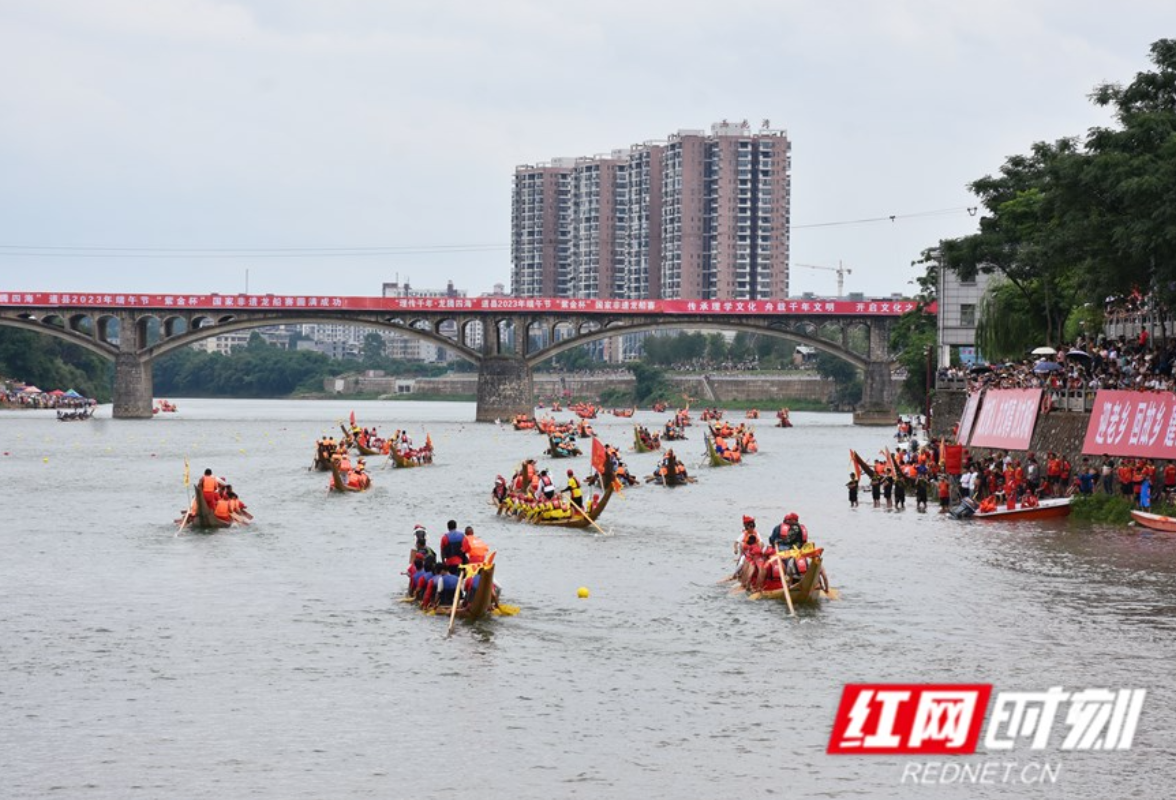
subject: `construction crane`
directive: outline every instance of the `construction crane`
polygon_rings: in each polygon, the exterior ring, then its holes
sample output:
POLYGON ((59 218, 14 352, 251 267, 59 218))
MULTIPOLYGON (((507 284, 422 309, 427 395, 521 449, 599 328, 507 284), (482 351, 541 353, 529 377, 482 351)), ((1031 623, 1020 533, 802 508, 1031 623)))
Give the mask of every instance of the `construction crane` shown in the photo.
POLYGON ((815 269, 835 272, 837 275, 837 297, 840 298, 844 296, 843 289, 845 274, 852 274, 852 270, 844 267, 840 259, 837 267, 818 265, 795 263, 790 266, 797 267, 815 269))

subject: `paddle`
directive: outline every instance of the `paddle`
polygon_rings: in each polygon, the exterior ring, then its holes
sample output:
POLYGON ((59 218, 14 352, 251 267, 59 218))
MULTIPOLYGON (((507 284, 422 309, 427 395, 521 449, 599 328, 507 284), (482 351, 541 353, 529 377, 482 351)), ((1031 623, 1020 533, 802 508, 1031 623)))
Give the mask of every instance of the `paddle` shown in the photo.
POLYGON ((588 513, 578 506, 576 506, 577 509, 582 516, 597 530, 603 535, 609 535, 605 530, 598 525, 592 517, 588 513))
POLYGON ((447 638, 451 635, 454 627, 458 602, 464 586, 465 570, 464 564, 458 574, 458 585, 454 593, 454 598, 449 621, 449 625, 446 637, 447 638))
POLYGON ((232 519, 240 524, 247 526, 250 525, 250 521, 245 517, 241 515, 236 512, 231 512, 230 515, 232 519))
POLYGON ((185 511, 184 515, 174 536, 178 536, 180 532, 182 532, 188 523, 191 516, 191 512, 189 508, 189 510, 185 511))
POLYGON ((774 556, 779 569, 784 595, 790 616, 796 616, 788 585, 788 582, 783 561, 779 551, 774 556))

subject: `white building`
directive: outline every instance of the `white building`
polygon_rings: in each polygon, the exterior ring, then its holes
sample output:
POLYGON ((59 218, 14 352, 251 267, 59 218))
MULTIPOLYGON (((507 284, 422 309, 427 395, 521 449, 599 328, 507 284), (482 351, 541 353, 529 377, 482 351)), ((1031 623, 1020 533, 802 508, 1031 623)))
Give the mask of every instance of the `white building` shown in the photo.
POLYGON ((975 347, 976 325, 980 302, 992 278, 990 274, 978 273, 971 281, 963 281, 954 270, 946 269, 941 263, 938 268, 937 295, 937 313, 938 365, 945 366, 951 364, 952 348, 975 347))

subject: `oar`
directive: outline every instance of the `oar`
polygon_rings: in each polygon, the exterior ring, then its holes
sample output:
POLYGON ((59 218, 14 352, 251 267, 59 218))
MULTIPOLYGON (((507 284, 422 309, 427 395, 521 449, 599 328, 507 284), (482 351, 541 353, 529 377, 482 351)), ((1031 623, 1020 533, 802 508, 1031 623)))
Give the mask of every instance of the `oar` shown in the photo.
POLYGON ((186 526, 189 521, 191 514, 190 509, 185 511, 184 515, 176 532, 174 536, 178 536, 183 530, 186 526))
POLYGON ((788 585, 788 581, 783 561, 779 551, 775 555, 775 559, 779 568, 784 595, 790 616, 796 616, 788 585))
POLYGON ((458 585, 455 591, 453 604, 449 621, 449 625, 446 637, 451 636, 454 627, 458 602, 464 586, 465 570, 464 565, 459 569, 458 578, 458 585))
POLYGON ((249 520, 243 516, 235 512, 231 512, 230 516, 232 519, 240 524, 247 526, 250 525, 249 520))
POLYGON ((581 508, 577 506, 578 509, 583 517, 597 530, 603 535, 610 535, 602 528, 601 528, 589 514, 581 508))

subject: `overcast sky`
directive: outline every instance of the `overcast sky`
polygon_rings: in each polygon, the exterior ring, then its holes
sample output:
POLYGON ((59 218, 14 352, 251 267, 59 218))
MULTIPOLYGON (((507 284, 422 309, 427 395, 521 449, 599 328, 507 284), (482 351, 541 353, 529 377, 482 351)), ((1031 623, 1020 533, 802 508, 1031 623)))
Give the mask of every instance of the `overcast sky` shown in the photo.
POLYGON ((793 143, 792 293, 836 294, 836 274, 798 264, 849 267, 844 289, 879 296, 911 291, 912 261, 940 239, 973 232, 975 199, 965 187, 1038 141, 1076 135, 1112 120, 1086 98, 1100 82, 1125 82, 1149 67, 1148 45, 1176 33, 1176 5, 1169 0, 992 0, 965 3, 940 0, 747 0, 647 2, 528 0, 394 2, 371 0, 0 0, 0 290, 379 295, 382 282, 407 279, 417 288, 443 288, 448 280, 474 295, 510 281, 510 194, 516 165, 609 151, 726 119, 787 130, 793 143))

